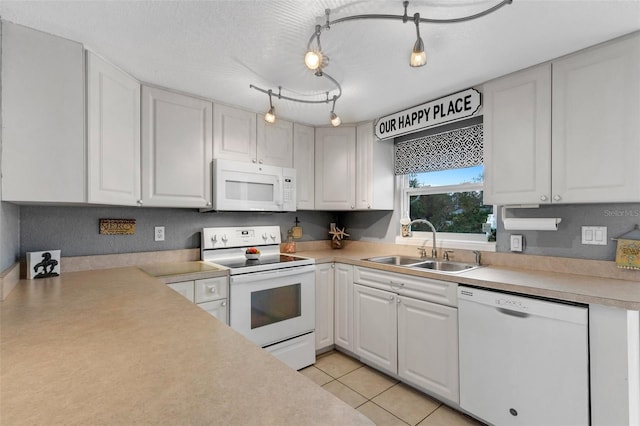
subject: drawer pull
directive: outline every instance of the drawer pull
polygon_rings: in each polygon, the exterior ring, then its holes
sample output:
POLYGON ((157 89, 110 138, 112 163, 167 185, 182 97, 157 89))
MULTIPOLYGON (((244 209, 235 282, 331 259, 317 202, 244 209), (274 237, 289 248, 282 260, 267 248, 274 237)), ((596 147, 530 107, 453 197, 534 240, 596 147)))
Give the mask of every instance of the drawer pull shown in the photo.
POLYGON ((216 291, 216 287, 214 286, 209 286, 208 288, 210 293, 214 293, 215 295, 216 291))

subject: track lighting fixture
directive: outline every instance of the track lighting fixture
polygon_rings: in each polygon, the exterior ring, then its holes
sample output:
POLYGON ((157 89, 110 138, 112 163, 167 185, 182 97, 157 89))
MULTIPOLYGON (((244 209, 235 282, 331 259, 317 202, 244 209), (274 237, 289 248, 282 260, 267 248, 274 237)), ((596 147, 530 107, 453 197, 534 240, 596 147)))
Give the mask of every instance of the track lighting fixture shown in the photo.
POLYGON ((336 100, 335 95, 333 99, 333 104, 330 115, 330 121, 332 126, 335 127, 339 126, 341 124, 341 120, 339 116, 334 112, 335 108, 335 104, 336 100))
MULTIPOLYGON (((420 35, 420 23, 446 24, 451 23, 458 23, 473 20, 489 14, 514 1, 512 0, 502 0, 490 8, 474 14, 462 17, 446 19, 434 19, 421 17, 419 13, 415 13, 412 20, 407 13, 409 1, 403 1, 404 14, 400 15, 378 14, 367 14, 348 16, 330 20, 330 10, 325 8, 325 23, 321 25, 316 25, 314 31, 307 44, 307 51, 304 57, 304 64, 319 77, 325 77, 335 84, 338 93, 329 98, 329 92, 326 92, 326 99, 318 100, 312 100, 283 96, 279 86, 278 99, 284 99, 296 102, 311 103, 326 103, 333 102, 330 118, 332 126, 340 125, 341 120, 334 112, 336 100, 341 96, 342 90, 337 81, 324 72, 324 68, 328 66, 328 57, 321 49, 320 37, 323 30, 329 30, 331 26, 339 23, 356 20, 400 20, 404 23, 413 21, 416 28, 416 39, 410 57, 409 66, 414 67, 421 67, 425 65, 427 60, 423 41, 420 35)), ((274 110, 271 100, 272 91, 250 85, 250 88, 269 94, 270 104, 269 112, 265 116, 265 121, 275 120, 274 110)))
POLYGON ((275 110, 272 103, 272 90, 268 90, 270 108, 266 114, 265 113, 264 120, 267 122, 272 124, 276 122, 275 110))
POLYGON ((416 34, 417 38, 412 51, 410 58, 410 67, 420 67, 426 65, 426 54, 424 50, 424 46, 422 38, 420 36, 419 26, 420 18, 420 14, 417 12, 414 16, 414 20, 416 28, 416 34))

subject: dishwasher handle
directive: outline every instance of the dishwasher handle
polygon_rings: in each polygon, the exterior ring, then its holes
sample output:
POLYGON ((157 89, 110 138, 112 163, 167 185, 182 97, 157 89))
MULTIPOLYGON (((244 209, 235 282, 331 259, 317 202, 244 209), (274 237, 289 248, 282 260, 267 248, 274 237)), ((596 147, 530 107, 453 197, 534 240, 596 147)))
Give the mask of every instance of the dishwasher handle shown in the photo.
POLYGON ((530 316, 530 314, 523 312, 508 309, 504 308, 495 308, 497 311, 503 314, 520 318, 526 318, 530 316))

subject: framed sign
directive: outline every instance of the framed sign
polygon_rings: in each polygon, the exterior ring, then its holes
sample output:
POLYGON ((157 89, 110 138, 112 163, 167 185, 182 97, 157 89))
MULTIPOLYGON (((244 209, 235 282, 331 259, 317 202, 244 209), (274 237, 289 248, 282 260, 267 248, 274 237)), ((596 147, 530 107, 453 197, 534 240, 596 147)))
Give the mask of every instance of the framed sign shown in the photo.
POLYGON ((475 89, 471 88, 466 90, 437 99, 378 119, 375 124, 375 134, 378 139, 387 139, 429 128, 473 116, 481 107, 481 93, 475 89))

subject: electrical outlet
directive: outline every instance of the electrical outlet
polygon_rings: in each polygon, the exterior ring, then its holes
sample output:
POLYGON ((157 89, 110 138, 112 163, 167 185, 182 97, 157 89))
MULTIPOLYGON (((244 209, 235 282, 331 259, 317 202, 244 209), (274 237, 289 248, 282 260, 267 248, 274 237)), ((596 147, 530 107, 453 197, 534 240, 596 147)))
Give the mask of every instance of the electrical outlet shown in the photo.
POLYGON ((513 252, 522 252, 523 250, 523 236, 521 235, 510 235, 510 250, 513 252))
POLYGON ((165 239, 165 227, 163 226, 156 226, 154 232, 155 237, 155 241, 164 241, 165 239))

